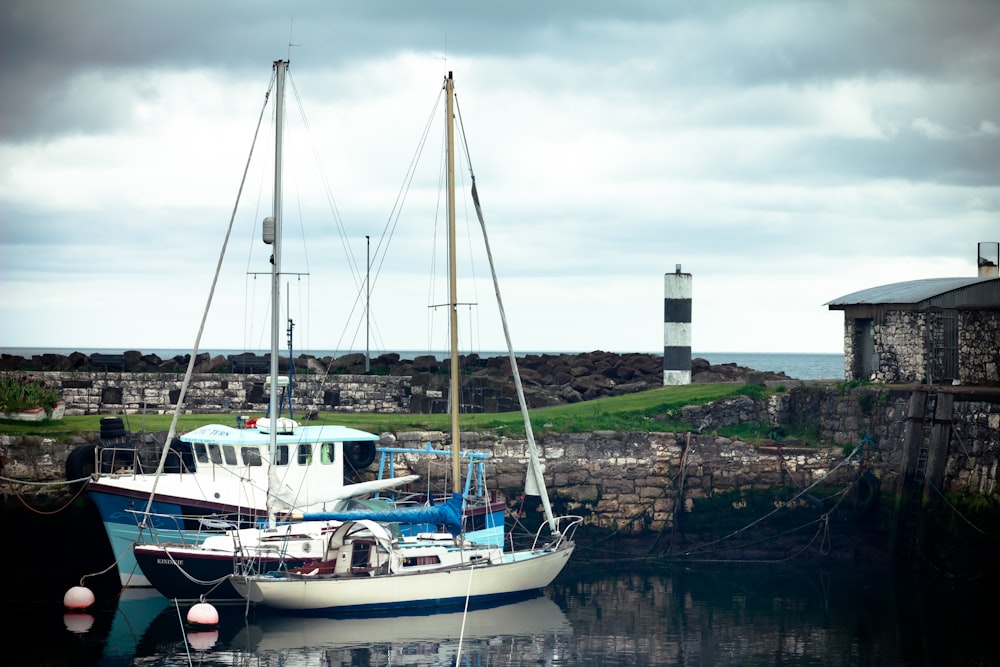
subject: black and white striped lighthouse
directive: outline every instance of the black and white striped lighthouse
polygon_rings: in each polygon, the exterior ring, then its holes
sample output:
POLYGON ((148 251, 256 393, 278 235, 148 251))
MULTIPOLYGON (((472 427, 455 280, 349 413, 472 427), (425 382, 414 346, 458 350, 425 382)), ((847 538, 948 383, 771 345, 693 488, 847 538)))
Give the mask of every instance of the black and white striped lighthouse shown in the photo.
POLYGON ((680 264, 676 264, 675 273, 665 273, 664 284, 664 347, 663 364, 664 370, 663 385, 683 385, 691 383, 691 356, 692 275, 688 273, 682 273, 680 264))

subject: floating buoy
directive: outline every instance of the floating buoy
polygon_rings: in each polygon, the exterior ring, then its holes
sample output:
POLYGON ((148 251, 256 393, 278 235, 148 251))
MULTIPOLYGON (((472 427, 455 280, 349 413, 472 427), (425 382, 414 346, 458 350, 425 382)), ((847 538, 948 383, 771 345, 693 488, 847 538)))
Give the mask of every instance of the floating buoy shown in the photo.
POLYGON ((68 590, 64 596, 64 605, 67 609, 74 610, 82 610, 91 606, 95 601, 95 596, 91 590, 83 586, 74 586, 68 590))
POLYGON ((189 633, 187 636, 188 642, 193 649, 202 651, 206 651, 214 647, 218 639, 219 634, 217 630, 205 631, 189 633))
POLYGON ((190 608, 187 615, 187 621, 193 625, 204 626, 214 626, 219 624, 219 614, 215 607, 208 603, 204 602, 199 602, 190 608))
POLYGON ((95 619, 90 614, 76 612, 64 614, 64 623, 67 630, 77 634, 85 634, 90 630, 94 623, 95 619))

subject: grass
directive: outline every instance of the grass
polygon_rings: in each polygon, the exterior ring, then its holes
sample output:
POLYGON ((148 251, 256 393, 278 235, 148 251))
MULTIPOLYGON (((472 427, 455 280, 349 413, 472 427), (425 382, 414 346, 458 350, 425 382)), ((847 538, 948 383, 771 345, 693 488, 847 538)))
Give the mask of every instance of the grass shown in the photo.
MULTIPOLYGON (((601 430, 624 431, 674 431, 687 430, 688 426, 676 420, 682 406, 690 404, 702 404, 741 393, 742 385, 710 383, 656 388, 637 393, 571 404, 529 410, 533 432, 538 436, 548 432, 578 433, 601 430)), ((314 424, 340 424, 376 433, 418 430, 449 430, 449 415, 348 413, 321 412, 314 424)), ((0 435, 29 435, 65 439, 99 431, 101 418, 110 414, 80 416, 69 416, 57 421, 26 422, 0 421, 0 435)), ((461 415, 460 423, 462 430, 491 431, 514 437, 524 436, 524 428, 520 412, 461 415)), ((168 431, 173 414, 157 415, 122 415, 130 431, 168 431)), ((236 412, 218 414, 186 414, 179 417, 177 430, 182 433, 209 423, 236 424, 236 412)))

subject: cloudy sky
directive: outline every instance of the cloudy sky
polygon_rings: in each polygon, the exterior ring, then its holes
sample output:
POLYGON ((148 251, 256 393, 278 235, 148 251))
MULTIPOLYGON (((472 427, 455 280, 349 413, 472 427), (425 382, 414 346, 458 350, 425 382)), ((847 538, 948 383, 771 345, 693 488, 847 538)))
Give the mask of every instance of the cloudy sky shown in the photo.
MULTIPOLYGON (((3 0, 0 4, 0 170, 0 347, 192 348, 234 207, 237 213, 200 349, 267 348, 267 252, 256 238, 271 201, 271 110, 268 106, 238 207, 237 194, 276 59, 288 58, 282 309, 295 320, 295 349, 429 350, 443 347, 438 274, 445 262, 440 249, 441 81, 453 70, 463 128, 484 211, 514 345, 519 351, 662 350, 664 275, 679 265, 693 276, 693 348, 705 352, 840 352, 843 314, 823 304, 852 291, 906 279, 976 275, 976 242, 1000 240, 1000 4, 994 0, 664 2, 660 0, 351 1, 3 0), (365 273, 373 275, 369 298, 361 283, 365 273)), ((458 242, 481 257, 464 268, 463 348, 486 352, 504 348, 491 285, 465 278, 489 279, 480 239, 458 242)), ((477 227, 472 209, 459 202, 459 228, 477 227)), ((458 183, 467 190, 470 172, 463 156, 458 183)))

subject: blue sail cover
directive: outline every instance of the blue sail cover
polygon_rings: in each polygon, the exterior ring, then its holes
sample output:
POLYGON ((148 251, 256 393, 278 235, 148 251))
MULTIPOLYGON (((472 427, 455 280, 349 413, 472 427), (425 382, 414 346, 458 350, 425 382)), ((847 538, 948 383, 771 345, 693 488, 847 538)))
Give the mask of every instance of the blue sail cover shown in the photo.
POLYGON ((319 521, 334 520, 345 521, 365 519, 379 522, 400 523, 423 523, 444 525, 453 536, 457 536, 461 533, 462 521, 463 497, 461 493, 455 493, 446 503, 430 506, 380 510, 368 509, 360 509, 335 512, 325 512, 303 513, 301 516, 303 520, 310 521, 315 520, 319 521))

